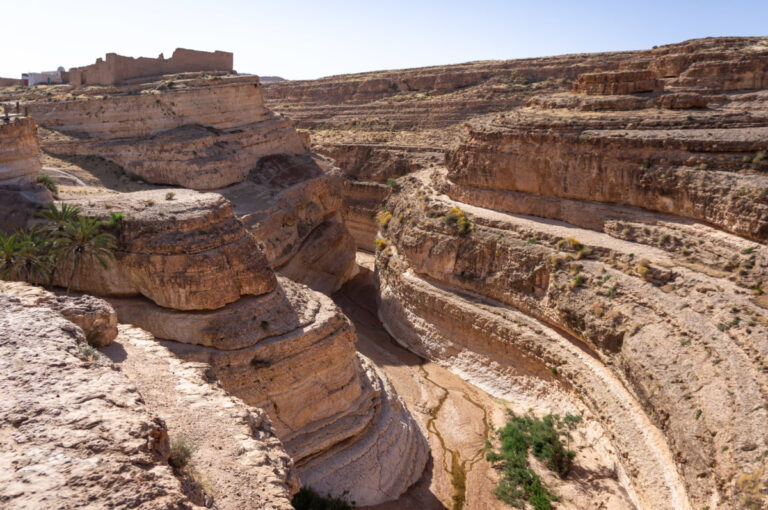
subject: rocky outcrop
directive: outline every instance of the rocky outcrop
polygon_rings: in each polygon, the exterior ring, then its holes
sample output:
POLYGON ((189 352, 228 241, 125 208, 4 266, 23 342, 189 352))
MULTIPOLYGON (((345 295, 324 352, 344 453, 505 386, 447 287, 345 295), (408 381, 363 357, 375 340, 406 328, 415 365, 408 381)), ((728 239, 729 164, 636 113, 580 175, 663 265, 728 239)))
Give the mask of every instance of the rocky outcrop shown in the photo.
POLYGON ((239 299, 243 295, 261 295, 275 288, 275 278, 254 239, 233 214, 232 205, 220 195, 180 189, 172 192, 160 190, 101 196, 69 203, 80 208, 83 214, 106 220, 113 214, 122 214, 123 218, 113 227, 119 241, 113 262, 107 270, 92 261, 82 261, 73 271, 68 267, 58 272, 58 278, 73 289, 105 296, 124 296, 143 295, 161 306, 183 310, 207 310, 220 308, 239 299))
POLYGON ((86 335, 83 330, 43 303, 34 305, 13 296, 4 286, 0 298, 3 313, 0 319, 0 383, 4 397, 0 403, 0 429, 4 438, 0 446, 0 499, 4 508, 77 507, 85 503, 112 508, 193 508, 192 502, 183 494, 181 485, 167 462, 170 448, 166 426, 145 404, 134 386, 107 361, 87 353, 86 335))
MULTIPOLYGON (((468 141, 447 154, 448 179, 459 187, 474 190, 490 198, 495 207, 512 212, 543 215, 578 222, 570 214, 566 217, 547 206, 542 197, 572 200, 584 200, 635 207, 693 218, 735 233, 757 239, 768 238, 768 198, 764 194, 768 181, 758 170, 766 164, 758 156, 768 138, 768 127, 737 127, 693 126, 683 114, 670 114, 663 122, 655 121, 644 113, 635 116, 608 114, 598 118, 575 118, 571 116, 545 115, 526 112, 531 120, 506 121, 502 119, 470 131, 468 141), (755 157, 757 173, 740 172, 744 168, 749 168, 755 157), (626 128, 626 122, 638 127, 626 128)), ((477 195, 479 205, 489 205, 487 200, 477 195)), ((473 203, 468 192, 462 196, 473 203)))
POLYGON ((328 297, 271 272, 256 241, 233 215, 230 203, 219 195, 178 190, 168 199, 164 190, 101 196, 77 202, 82 214, 103 218, 111 211, 125 214, 117 230, 120 250, 107 270, 93 270, 93 263, 76 272, 75 287, 81 290, 108 294, 121 322, 138 326, 165 340, 165 346, 181 359, 204 364, 226 392, 248 405, 264 409, 271 418, 276 433, 295 463, 301 482, 325 493, 341 494, 346 489, 359 504, 374 504, 396 498, 420 477, 428 455, 423 433, 381 374, 354 353, 355 332, 344 316, 328 297))
POLYGON ((36 209, 44 202, 51 199, 51 193, 36 181, 41 165, 36 123, 30 118, 12 118, 10 122, 0 123, 0 215, 3 219, 0 230, 9 232, 24 227, 33 216, 36 209))
POLYGON ((305 153, 306 148, 288 120, 273 114, 264 106, 258 77, 250 76, 226 76, 213 79, 170 80, 113 89, 75 89, 75 97, 50 101, 35 101, 27 105, 30 114, 41 125, 62 134, 44 144, 46 152, 63 155, 99 155, 150 182, 199 189, 216 189, 242 181, 261 156, 277 153, 305 153))
MULTIPOLYGON (((426 356, 472 374, 471 361, 513 367, 513 373, 573 387, 608 431, 644 508, 664 507, 672 500, 676 509, 718 502, 728 505, 760 497, 743 493, 739 479, 764 477, 761 457, 751 453, 765 448, 765 438, 755 432, 768 426, 766 379, 763 364, 768 351, 765 309, 737 284, 700 264, 685 263, 665 247, 645 245, 642 237, 622 241, 605 233, 581 229, 569 224, 512 215, 459 203, 429 192, 428 175, 420 175, 421 181, 401 179, 404 189, 385 204, 392 217, 381 233, 386 247, 377 254, 382 319, 398 340, 426 356), (451 207, 458 207, 470 227, 460 233, 458 220, 445 220, 451 207)), ((705 245, 727 236, 748 258, 765 259, 765 246, 701 228, 690 232, 705 245)), ((759 279, 765 279, 766 266, 761 262, 759 279)), ((654 228, 664 227, 660 217, 654 228)))
POLYGON ((11 295, 22 304, 29 307, 47 307, 57 312, 83 330, 88 344, 97 347, 103 347, 110 344, 114 340, 118 333, 116 312, 107 302, 89 295, 69 296, 56 295, 39 287, 34 286, 21 282, 10 282, 0 281, 0 292, 11 295))
POLYGON ((277 155, 263 158, 245 181, 219 191, 233 203, 235 213, 259 242, 272 267, 287 277, 306 284, 316 290, 330 294, 337 289, 354 274, 355 267, 354 258, 355 244, 341 217, 341 177, 337 169, 327 160, 310 155, 295 156, 277 155))
POLYGON ((41 167, 39 156, 40 150, 37 134, 36 122, 28 118, 15 118, 12 122, 0 123, 0 186, 30 184, 34 182, 41 167))
POLYGON ((125 178, 200 190, 218 190, 234 203, 237 216, 245 220, 250 230, 262 243, 270 264, 286 275, 323 292, 334 292, 354 273, 353 242, 340 216, 341 203, 335 191, 340 185, 338 171, 328 162, 321 162, 311 154, 289 120, 265 108, 259 77, 215 74, 207 77, 191 74, 168 76, 159 81, 114 87, 64 88, 53 97, 33 97, 24 105, 45 129, 42 142, 45 153, 67 159, 99 157, 117 166, 125 178))

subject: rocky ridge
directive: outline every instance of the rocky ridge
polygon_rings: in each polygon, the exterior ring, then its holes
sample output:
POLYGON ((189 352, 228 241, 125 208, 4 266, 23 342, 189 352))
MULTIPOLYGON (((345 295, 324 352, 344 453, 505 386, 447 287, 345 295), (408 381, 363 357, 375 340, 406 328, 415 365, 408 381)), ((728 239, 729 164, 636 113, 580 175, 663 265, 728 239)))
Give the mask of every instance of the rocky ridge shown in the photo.
POLYGON ((334 495, 348 489, 351 498, 361 504, 373 504, 395 498, 420 477, 428 453, 422 431, 382 375, 354 352, 355 331, 330 299, 284 277, 275 277, 253 236, 233 214, 232 206, 221 195, 181 189, 169 199, 162 189, 69 201, 85 215, 106 219, 111 212, 125 215, 117 228, 118 246, 114 263, 107 269, 94 270, 92 264, 83 263, 75 273, 74 289, 109 296, 121 322, 133 324, 164 340, 164 346, 178 358, 207 366, 207 375, 218 381, 225 392, 248 405, 267 411, 275 431, 293 460, 302 483, 334 495), (223 271, 232 271, 231 277, 222 277, 223 271))
POLYGON ((214 190, 230 198, 238 216, 244 219, 263 244, 271 265, 285 274, 325 293, 339 288, 354 272, 354 242, 340 218, 340 203, 334 191, 340 186, 340 174, 330 163, 313 156, 289 120, 273 113, 264 104, 261 84, 256 76, 188 73, 162 77, 156 81, 108 87, 56 86, 50 96, 31 95, 22 102, 24 108, 42 127, 41 138, 46 160, 46 172, 55 180, 68 186, 63 191, 62 197, 83 195, 83 188, 94 188, 88 194, 121 191, 132 182, 151 183, 138 189, 167 185, 199 190, 214 190), (283 232, 274 231, 274 222, 293 227, 283 232), (119 173, 116 183, 107 173, 119 173), (296 211, 288 210, 287 204, 295 205, 296 211), (104 163, 94 165, 94 158, 104 163))

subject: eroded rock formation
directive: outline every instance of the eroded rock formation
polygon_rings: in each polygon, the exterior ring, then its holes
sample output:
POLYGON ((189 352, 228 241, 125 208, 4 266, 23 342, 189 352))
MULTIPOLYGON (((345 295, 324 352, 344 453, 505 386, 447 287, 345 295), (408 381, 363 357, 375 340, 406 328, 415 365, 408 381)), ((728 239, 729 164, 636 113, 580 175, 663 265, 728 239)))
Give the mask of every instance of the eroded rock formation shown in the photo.
POLYGON ((300 127, 310 128, 314 149, 336 158, 346 177, 344 210, 361 247, 372 250, 378 234, 376 260, 381 319, 397 341, 425 357, 447 367, 495 395, 520 394, 519 388, 556 388, 579 398, 615 447, 633 503, 642 508, 736 507, 761 505, 766 477, 764 462, 766 415, 767 317, 763 290, 768 281, 765 151, 768 144, 765 72, 768 44, 765 38, 721 38, 690 41, 644 51, 476 64, 270 84, 266 92, 274 109, 297 117, 300 127), (397 85, 437 72, 466 77, 444 90, 425 78, 423 88, 397 85), (445 151, 445 165, 429 155, 445 151))
POLYGON ((23 105, 45 129, 41 140, 45 154, 65 159, 98 157, 117 165, 133 179, 200 190, 218 190, 234 203, 236 212, 262 243, 270 264, 284 274, 323 292, 333 292, 352 276, 355 268, 353 239, 347 231, 340 214, 341 202, 336 190, 341 184, 339 172, 334 166, 313 156, 289 120, 265 107, 258 77, 220 73, 200 74, 188 73, 157 78, 153 82, 119 86, 82 88, 63 86, 54 97, 32 98, 23 105))
POLYGON ((0 122, 0 213, 3 217, 0 229, 9 232, 25 226, 38 206, 51 198, 50 192, 36 182, 41 165, 40 160, 40 148, 38 140, 36 123, 32 119, 14 117, 8 122, 0 122))
POLYGON ((303 482, 325 493, 341 494, 345 489, 359 504, 373 504, 396 498, 420 477, 428 454, 423 432, 381 374, 354 351, 355 331, 330 298, 271 272, 255 239, 233 215, 231 204, 220 195, 178 189, 171 197, 163 190, 102 196, 73 202, 81 208, 81 214, 102 218, 119 211, 125 217, 116 229, 119 244, 115 262, 106 270, 83 263, 75 273, 73 288, 110 296, 121 322, 134 324, 165 340, 165 347, 182 359, 204 363, 226 392, 251 406, 266 409, 303 482))
POLYGON ((118 508, 192 508, 192 502, 183 494, 181 484, 168 465, 169 443, 166 426, 144 403, 131 382, 104 360, 94 359, 86 353, 86 333, 44 302, 31 303, 28 297, 15 297, 19 284, 3 285, 0 289, 0 352, 0 385, 4 396, 0 404, 0 426, 4 439, 0 445, 0 463, 3 467, 0 479, 0 500, 5 508, 76 507, 88 501, 98 501, 100 505, 118 508))

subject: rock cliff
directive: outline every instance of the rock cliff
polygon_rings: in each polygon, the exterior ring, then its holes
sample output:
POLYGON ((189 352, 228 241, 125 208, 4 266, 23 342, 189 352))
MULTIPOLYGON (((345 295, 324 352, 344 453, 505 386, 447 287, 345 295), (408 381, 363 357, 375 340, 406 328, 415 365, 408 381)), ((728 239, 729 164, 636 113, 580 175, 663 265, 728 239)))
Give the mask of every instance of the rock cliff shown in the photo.
POLYGON ((0 500, 5 508, 75 507, 90 501, 116 508, 192 508, 192 502, 183 494, 181 484, 167 463, 170 448, 166 425, 144 403, 131 382, 108 362, 88 355, 85 332, 45 303, 37 303, 13 295, 20 287, 4 285, 0 288, 0 306, 4 310, 0 320, 0 384, 4 397, 0 403, 0 426, 4 439, 0 448, 0 463, 3 467, 0 479, 0 500))
POLYGON ((446 367, 496 396, 537 394, 557 409, 564 409, 559 395, 567 394, 585 404, 584 417, 608 434, 634 506, 642 508, 760 507, 766 482, 764 435, 755 431, 766 429, 767 314, 763 290, 768 281, 765 151, 768 144, 765 71, 768 43, 765 38, 709 38, 641 51, 468 64, 270 84, 266 91, 271 107, 294 116, 310 133, 314 150, 335 158, 345 175, 344 213, 361 248, 375 250, 380 317, 391 335, 407 348, 446 367), (446 88, 426 76, 443 72, 446 88))
MULTIPOLYGON (((286 275, 323 292, 331 292, 339 288, 354 272, 354 245, 341 217, 341 203, 335 191, 340 185, 340 173, 328 162, 318 164, 289 120, 265 107, 259 77, 218 74, 206 77, 192 73, 165 77, 158 81, 113 87, 61 87, 54 96, 37 97, 33 92, 23 106, 43 126, 42 145, 47 157, 52 158, 50 170, 64 181, 82 182, 100 177, 86 170, 75 176, 60 164, 66 161, 81 161, 97 157, 118 166, 120 173, 130 179, 200 190, 216 190, 232 199, 238 217, 247 218, 248 226, 263 244, 270 264, 286 275), (274 222, 288 227, 285 232, 274 231, 274 222)), ((110 186, 97 182, 100 193, 110 186)))
POLYGON ((51 193, 36 181, 41 166, 40 159, 40 149, 37 133, 37 125, 32 119, 14 117, 8 122, 0 122, 0 214, 4 218, 0 226, 0 230, 9 232, 25 226, 38 206, 51 198, 51 193))
POLYGON ((96 197, 72 202, 86 215, 103 218, 116 211, 125 215, 117 229, 119 243, 114 263, 104 271, 84 262, 75 273, 73 288, 109 296, 121 322, 136 325, 163 339, 166 348, 181 359, 206 365, 208 376, 218 380, 227 393, 248 405, 266 410, 277 434, 294 462, 302 483, 325 493, 339 494, 348 489, 351 498, 361 504, 373 504, 396 498, 420 477, 428 454, 423 432, 382 375, 354 350, 355 333, 349 322, 328 297, 283 277, 275 277, 254 238, 234 216, 231 204, 218 194, 181 190, 167 198, 165 189, 96 197))

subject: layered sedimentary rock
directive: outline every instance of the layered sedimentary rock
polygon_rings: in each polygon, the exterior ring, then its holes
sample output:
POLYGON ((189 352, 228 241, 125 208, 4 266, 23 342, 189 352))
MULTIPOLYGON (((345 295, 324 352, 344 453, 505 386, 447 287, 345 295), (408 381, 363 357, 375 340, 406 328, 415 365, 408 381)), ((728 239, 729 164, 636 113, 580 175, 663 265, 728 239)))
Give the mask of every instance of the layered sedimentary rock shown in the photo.
MULTIPOLYGON (((586 200, 635 207, 692 218, 741 235, 763 240, 768 236, 768 178, 760 170, 767 164, 758 156, 768 140, 768 127, 748 126, 717 127, 719 122, 706 119, 694 123, 683 114, 670 112, 660 119, 644 114, 603 115, 599 117, 548 114, 528 110, 524 120, 495 119, 492 124, 469 131, 469 140, 447 155, 448 178, 456 185, 455 195, 465 201, 504 210, 553 217, 579 223, 572 213, 579 208, 561 205, 564 201, 542 199, 586 200)), ((601 217, 590 217, 589 221, 600 223, 601 217)))
POLYGON ((334 192, 340 185, 338 171, 330 164, 317 162, 289 120, 265 108, 259 77, 213 73, 209 76, 189 74, 167 76, 154 82, 115 87, 89 88, 61 87, 53 97, 38 98, 33 96, 24 106, 45 129, 41 145, 47 154, 62 158, 86 158, 97 156, 115 165, 132 179, 201 190, 217 190, 232 199, 238 216, 246 219, 249 227, 262 243, 270 264, 286 275, 325 293, 337 290, 354 272, 353 242, 340 216, 341 203, 334 192), (283 231, 273 229, 275 222, 294 221, 283 231), (290 219, 293 207, 298 213, 290 219))
POLYGON ((107 270, 93 260, 83 261, 71 270, 68 266, 57 274, 62 283, 74 289, 106 296, 145 296, 161 306, 184 310, 204 310, 220 308, 239 299, 243 295, 261 295, 275 288, 275 278, 256 242, 233 213, 232 205, 220 195, 180 189, 173 192, 162 190, 99 196, 85 201, 70 201, 87 215, 106 220, 114 213, 124 216, 114 227, 118 241, 115 259, 107 270))
POLYGON ((40 149, 37 134, 37 126, 33 119, 25 118, 13 118, 8 122, 0 122, 0 213, 3 217, 1 230, 10 231, 24 227, 33 215, 36 208, 45 201, 51 198, 50 192, 35 182, 41 166, 40 159, 40 149))
POLYGON ((421 429, 380 374, 354 352, 355 333, 348 321, 328 297, 271 272, 256 240, 233 215, 230 203, 220 195, 181 190, 173 192, 158 190, 105 196, 74 202, 82 208, 81 214, 103 218, 118 211, 125 216, 115 230, 120 240, 115 260, 107 270, 77 269, 73 285, 80 290, 109 294, 121 322, 134 324, 166 340, 166 347, 183 359, 204 363, 229 394, 251 406, 266 409, 276 433, 295 462, 302 483, 321 491, 340 494, 346 489, 359 504, 373 504, 396 498, 420 477, 427 458, 426 443, 421 429))
POLYGON ((45 150, 53 154, 72 155, 100 155, 150 182, 199 189, 215 189, 242 181, 261 156, 277 153, 305 153, 306 148, 288 120, 274 114, 264 107, 258 78, 251 76, 226 76, 213 79, 170 80, 110 89, 73 89, 72 95, 49 102, 35 101, 28 104, 29 113, 40 125, 61 133, 58 138, 45 142, 45 150))
POLYGON ((193 503, 183 494, 180 481, 176 478, 167 462, 170 451, 166 425, 147 408, 131 382, 106 361, 94 358, 84 350, 87 345, 84 331, 45 304, 31 304, 13 295, 14 290, 3 287, 0 291, 0 306, 3 311, 0 321, 0 385, 4 396, 0 405, 0 426, 4 439, 0 447, 0 500, 5 508, 77 507, 85 503, 117 508, 191 508, 193 503))
POLYGON ((327 160, 308 154, 299 156, 277 155, 262 158, 256 168, 249 173, 246 181, 218 191, 233 203, 235 213, 259 241, 266 256, 273 268, 289 278, 306 284, 316 290, 327 293, 335 291, 355 273, 354 257, 355 245, 341 217, 341 177, 337 169, 327 160))
POLYGON ((429 191, 429 184, 446 178, 444 172, 399 180, 405 188, 385 204, 392 218, 381 231, 385 246, 377 255, 382 317, 395 338, 428 357, 471 374, 495 363, 512 367, 514 373, 551 381, 573 386, 607 429, 644 508, 664 507, 671 500, 674 508, 712 504, 739 505, 760 500, 759 492, 744 491, 748 480, 763 480, 762 456, 755 454, 768 446, 762 431, 768 424, 765 361, 768 356, 768 319, 762 298, 745 289, 753 281, 765 281, 768 268, 765 246, 701 226, 676 225, 674 217, 635 218, 603 232, 582 229, 570 224, 512 215, 455 202, 429 191), (740 254, 746 268, 743 274, 720 271, 675 248, 690 241, 702 249, 728 241, 740 254), (666 240, 644 244, 659 237, 628 234, 644 230, 668 236, 666 240), (449 208, 459 206, 461 213, 449 215, 449 208))

